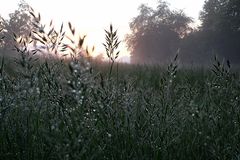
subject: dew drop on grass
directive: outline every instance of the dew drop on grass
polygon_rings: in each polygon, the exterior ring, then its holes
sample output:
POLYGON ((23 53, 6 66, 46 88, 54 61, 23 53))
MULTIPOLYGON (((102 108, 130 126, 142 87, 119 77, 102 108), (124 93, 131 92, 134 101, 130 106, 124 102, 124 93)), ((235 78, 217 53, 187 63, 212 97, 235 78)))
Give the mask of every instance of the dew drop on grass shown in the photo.
POLYGON ((79 64, 75 64, 74 67, 76 69, 78 69, 80 67, 79 64))
POLYGON ((33 93, 33 89, 31 87, 29 90, 30 95, 31 94, 33 93))
POLYGON ((51 130, 54 130, 55 128, 55 126, 53 124, 51 127, 51 130))
POLYGON ((70 159, 69 158, 69 154, 66 154, 65 156, 66 160, 70 159))
POLYGON ((113 136, 109 133, 107 133, 107 136, 110 138, 113 136))
POLYGON ((71 60, 70 65, 73 66, 74 64, 73 60, 72 62, 71 60))
POLYGON ((37 86, 36 91, 37 92, 35 93, 40 94, 40 90, 37 86))

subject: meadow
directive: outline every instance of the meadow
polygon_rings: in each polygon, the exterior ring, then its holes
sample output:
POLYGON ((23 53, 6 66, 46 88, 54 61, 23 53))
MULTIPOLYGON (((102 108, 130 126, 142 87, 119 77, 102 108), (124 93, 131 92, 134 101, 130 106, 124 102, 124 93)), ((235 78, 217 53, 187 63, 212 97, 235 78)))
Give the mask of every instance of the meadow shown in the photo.
MULTIPOLYGON (((98 63, 72 53, 71 58, 53 58, 37 59, 34 51, 29 51, 26 42, 20 42, 25 46, 16 47, 19 58, 14 59, 1 58, 0 69, 0 159, 26 160, 91 159, 109 159, 139 160, 143 159, 174 160, 240 160, 240 77, 238 71, 232 71, 230 63, 222 63, 216 58, 208 69, 179 68, 177 55, 167 67, 141 65, 119 64, 115 61, 118 57, 112 52, 107 53, 111 63, 98 63)), ((111 30, 105 34, 110 37, 105 46, 113 44, 116 35, 111 30)), ((84 42, 80 39, 78 48, 84 42)), ((75 54, 75 49, 69 48, 75 54)), ((43 36, 38 39, 44 41, 43 36)))

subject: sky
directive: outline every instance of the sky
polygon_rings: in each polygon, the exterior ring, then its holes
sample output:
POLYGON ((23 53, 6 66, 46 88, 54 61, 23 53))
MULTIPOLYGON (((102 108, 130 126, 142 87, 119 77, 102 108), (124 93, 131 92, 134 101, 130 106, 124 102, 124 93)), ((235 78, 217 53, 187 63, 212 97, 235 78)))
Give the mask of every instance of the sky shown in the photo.
MULTIPOLYGON (((104 29, 108 28, 110 23, 112 23, 114 28, 118 29, 118 34, 120 39, 124 41, 125 34, 129 32, 129 23, 133 17, 137 16, 138 12, 138 6, 143 3, 148 5, 152 7, 156 6, 157 0, 70 0, 64 1, 66 0, 25 0, 36 12, 40 12, 43 20, 46 23, 50 22, 52 18, 55 25, 60 26, 63 21, 66 25, 69 20, 80 34, 83 35, 87 34, 87 41, 86 43, 90 46, 94 45, 96 49, 96 52, 104 52, 104 49, 102 45, 104 41, 104 29)), ((199 13, 203 6, 204 0, 165 0, 170 4, 170 8, 175 9, 183 9, 187 15, 193 17, 197 22, 199 13)), ((17 7, 19 0, 8 0, 0 5, 0 15, 7 19, 8 14, 14 11, 17 7)), ((120 47, 121 52, 119 53, 124 57, 130 56, 128 52, 124 43, 120 47)))

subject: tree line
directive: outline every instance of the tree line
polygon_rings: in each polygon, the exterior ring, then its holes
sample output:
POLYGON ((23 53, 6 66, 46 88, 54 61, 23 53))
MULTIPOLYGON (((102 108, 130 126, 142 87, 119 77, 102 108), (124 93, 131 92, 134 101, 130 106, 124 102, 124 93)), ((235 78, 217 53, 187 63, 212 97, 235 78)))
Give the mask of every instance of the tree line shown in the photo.
POLYGON ((202 10, 200 13, 199 18, 201 21, 201 25, 197 27, 193 27, 194 22, 191 17, 187 16, 182 10, 171 10, 167 2, 160 0, 156 8, 154 9, 144 4, 139 7, 139 12, 138 16, 134 17, 130 24, 131 33, 126 36, 126 42, 131 54, 131 63, 164 63, 169 61, 174 55, 178 53, 181 61, 184 63, 205 64, 209 62, 214 55, 230 60, 233 63, 240 63, 240 0, 206 0, 202 10))

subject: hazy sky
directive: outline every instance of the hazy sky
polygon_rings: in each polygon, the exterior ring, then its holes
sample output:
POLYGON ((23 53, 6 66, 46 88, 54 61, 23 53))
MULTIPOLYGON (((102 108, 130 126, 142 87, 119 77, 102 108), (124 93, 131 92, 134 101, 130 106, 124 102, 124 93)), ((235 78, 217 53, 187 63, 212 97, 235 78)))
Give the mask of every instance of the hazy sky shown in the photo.
MULTIPOLYGON (((65 1, 55 0, 24 0, 28 3, 38 12, 40 12, 45 22, 49 22, 52 18, 57 26, 62 22, 66 22, 71 21, 72 23, 82 35, 87 33, 88 39, 88 43, 91 45, 95 45, 97 51, 102 51, 103 49, 102 45, 101 45, 104 40, 104 29, 108 27, 111 22, 119 31, 120 39, 123 39, 125 34, 129 31, 128 23, 131 19, 138 14, 137 9, 140 4, 144 3, 154 7, 157 1, 158 0, 69 0, 65 1)), ((203 4, 204 0, 167 0, 169 3, 171 8, 176 9, 183 9, 187 15, 191 16, 197 20, 198 16, 203 4)), ((0 13, 3 17, 7 17, 7 15, 17 9, 17 5, 20 0, 5 0, 0 6, 0 13)), ((127 52, 123 43, 122 48, 124 56, 127 52)))

